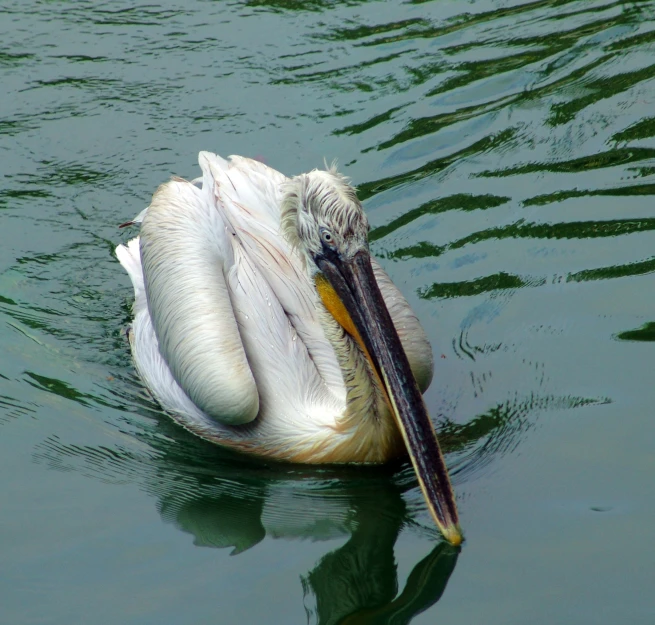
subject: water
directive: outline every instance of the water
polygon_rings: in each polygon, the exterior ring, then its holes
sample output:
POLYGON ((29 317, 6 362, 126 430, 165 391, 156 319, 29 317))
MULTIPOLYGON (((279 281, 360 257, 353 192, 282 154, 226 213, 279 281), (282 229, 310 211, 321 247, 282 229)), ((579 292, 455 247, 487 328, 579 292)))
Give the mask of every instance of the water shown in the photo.
POLYGON ((3 181, 0 191, 0 545, 0 622, 5 623, 482 623, 653 623, 655 614, 652 592, 654 476, 655 242, 655 3, 583 0, 395 2, 256 0, 248 2, 6 1, 0 5, 0 147, 3 181), (123 334, 130 317, 131 288, 112 251, 131 235, 116 228, 146 206, 154 189, 172 174, 195 177, 199 149, 257 157, 290 175, 335 159, 359 187, 372 225, 372 248, 413 305, 432 339, 437 371, 426 400, 448 450, 467 540, 460 555, 439 543, 408 465, 358 469, 311 469, 261 464, 230 455, 178 429, 141 391, 123 334))

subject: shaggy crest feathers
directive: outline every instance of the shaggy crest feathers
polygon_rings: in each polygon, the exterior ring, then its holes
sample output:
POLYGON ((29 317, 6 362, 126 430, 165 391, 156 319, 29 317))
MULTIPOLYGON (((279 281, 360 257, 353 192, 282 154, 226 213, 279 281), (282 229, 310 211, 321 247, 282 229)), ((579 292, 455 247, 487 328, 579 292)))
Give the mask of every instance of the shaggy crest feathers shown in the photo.
POLYGON ((337 172, 334 163, 327 171, 317 170, 291 178, 282 186, 283 194, 281 205, 281 230, 288 242, 297 250, 305 253, 311 258, 321 253, 322 247, 320 233, 321 229, 327 229, 334 237, 336 246, 344 256, 354 255, 356 251, 367 248, 368 222, 354 187, 349 182, 348 178, 337 172))

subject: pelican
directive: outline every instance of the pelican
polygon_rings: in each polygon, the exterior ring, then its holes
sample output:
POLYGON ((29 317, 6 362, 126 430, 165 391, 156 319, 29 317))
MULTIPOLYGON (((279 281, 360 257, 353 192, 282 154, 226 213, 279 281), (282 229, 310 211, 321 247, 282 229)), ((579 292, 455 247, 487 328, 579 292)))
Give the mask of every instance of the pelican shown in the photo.
POLYGON ((130 276, 135 291, 134 318, 128 334, 135 366, 146 387, 166 411, 187 430, 218 444, 259 456, 299 463, 382 463, 408 452, 430 512, 445 539, 458 546, 463 540, 453 491, 444 460, 421 394, 432 380, 433 360, 430 343, 408 303, 368 250, 368 220, 350 182, 333 167, 288 178, 260 162, 239 156, 225 158, 203 151, 198 157, 202 176, 190 182, 177 177, 158 187, 149 206, 130 223, 140 223, 140 236, 116 248, 117 258, 130 276))

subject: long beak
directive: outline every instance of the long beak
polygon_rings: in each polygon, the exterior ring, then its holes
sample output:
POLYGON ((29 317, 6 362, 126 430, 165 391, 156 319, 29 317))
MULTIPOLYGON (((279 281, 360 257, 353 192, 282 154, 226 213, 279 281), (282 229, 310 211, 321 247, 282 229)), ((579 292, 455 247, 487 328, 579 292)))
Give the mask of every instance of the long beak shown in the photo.
POLYGON ((336 254, 317 258, 317 265, 343 303, 362 339, 386 391, 398 426, 401 432, 428 507, 439 529, 447 541, 456 546, 462 543, 463 537, 459 524, 454 493, 443 456, 432 423, 429 418, 422 396, 410 368, 409 363, 374 276, 368 252, 362 251, 357 253, 352 261, 343 261, 336 254))

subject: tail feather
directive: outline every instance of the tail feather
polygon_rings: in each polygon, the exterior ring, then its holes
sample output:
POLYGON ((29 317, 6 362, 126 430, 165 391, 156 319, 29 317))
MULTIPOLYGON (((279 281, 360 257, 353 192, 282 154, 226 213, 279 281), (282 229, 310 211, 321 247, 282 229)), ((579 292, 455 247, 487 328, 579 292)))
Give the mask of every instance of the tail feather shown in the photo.
POLYGON ((118 245, 115 251, 117 258, 130 277, 135 293, 135 303, 134 310, 135 314, 147 307, 146 295, 139 243, 139 236, 127 242, 127 245, 118 245))

